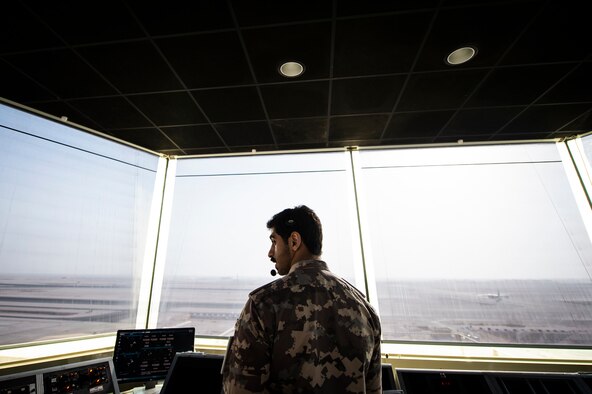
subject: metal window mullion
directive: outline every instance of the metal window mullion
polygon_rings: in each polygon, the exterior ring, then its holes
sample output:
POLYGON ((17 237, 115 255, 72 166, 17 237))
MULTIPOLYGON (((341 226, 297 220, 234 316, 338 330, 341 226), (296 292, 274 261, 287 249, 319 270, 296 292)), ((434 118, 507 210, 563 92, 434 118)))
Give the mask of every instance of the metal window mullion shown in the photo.
POLYGON ((160 298, 160 289, 155 293, 155 278, 157 271, 157 261, 159 253, 159 247, 162 247, 162 240, 168 238, 168 226, 165 235, 163 224, 165 201, 168 201, 167 197, 172 193, 172 189, 175 173, 175 164, 171 164, 171 160, 163 157, 159 159, 158 168, 154 188, 149 220, 148 224, 146 245, 145 249, 140 281, 140 289, 138 297, 138 306, 135 326, 139 329, 149 328, 150 324, 150 319, 154 312, 154 304, 159 304, 160 298), (159 299, 154 299, 156 294, 159 299))
POLYGON ((580 141, 572 140, 567 142, 558 142, 557 146, 568 181, 571 187, 572 193, 591 242, 592 242, 592 204, 588 190, 592 190, 592 185, 588 173, 589 166, 587 160, 583 154, 583 148, 580 141), (580 143, 579 147, 576 145, 580 143))
POLYGON ((177 159, 169 159, 163 197, 161 217, 159 229, 155 260, 154 261, 154 273, 152 283, 152 288, 148 318, 147 323, 147 328, 156 328, 158 324, 158 319, 164 276, 165 265, 167 253, 173 201, 177 159))
POLYGON ((366 205, 365 192, 361 175, 361 168, 359 162, 359 151, 356 149, 349 149, 350 156, 353 188, 354 193, 357 224, 362 260, 364 283, 367 298, 379 314, 378 295, 376 283, 375 269, 371 251, 370 235, 368 229, 368 216, 365 209, 366 205))

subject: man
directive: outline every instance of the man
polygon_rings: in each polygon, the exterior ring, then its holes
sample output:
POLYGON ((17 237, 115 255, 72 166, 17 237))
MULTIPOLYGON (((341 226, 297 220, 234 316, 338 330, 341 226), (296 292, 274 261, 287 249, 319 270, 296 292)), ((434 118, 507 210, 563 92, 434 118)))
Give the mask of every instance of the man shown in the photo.
POLYGON ((379 318, 362 293, 347 282, 331 273, 326 263, 319 259, 322 248, 322 230, 320 220, 312 210, 304 205, 277 213, 266 225, 271 231, 271 247, 268 254, 281 278, 252 291, 235 327, 235 332, 227 351, 223 374, 224 392, 228 394, 245 393, 332 393, 381 393, 381 359, 380 348, 381 328, 379 318))

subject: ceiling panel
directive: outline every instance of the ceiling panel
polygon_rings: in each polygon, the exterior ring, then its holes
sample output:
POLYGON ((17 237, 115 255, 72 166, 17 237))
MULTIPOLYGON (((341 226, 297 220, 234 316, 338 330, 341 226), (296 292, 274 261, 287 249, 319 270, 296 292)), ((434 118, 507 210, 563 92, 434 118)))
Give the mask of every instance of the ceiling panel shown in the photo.
POLYGON ((137 24, 133 15, 129 13, 125 3, 119 0, 106 0, 91 2, 85 2, 73 0, 62 0, 58 2, 34 1, 22 1, 34 17, 39 20, 64 42, 70 45, 89 44, 100 42, 111 42, 117 40, 144 38, 141 27, 137 24))
POLYGON ((47 89, 61 99, 87 97, 113 95, 117 94, 116 90, 73 51, 69 49, 56 49, 46 51, 25 53, 7 56, 6 59, 10 64, 39 85, 47 89))
POLYGON ((332 103, 331 115, 340 115, 370 113, 390 113, 392 110, 400 94, 406 77, 399 75, 394 76, 340 79, 333 82, 332 91, 332 103))
POLYGON ((127 97, 135 107, 156 126, 190 125, 195 124, 205 123, 206 119, 199 110, 191 95, 186 92, 173 92, 169 93, 164 93, 137 95, 127 97))
POLYGON ((227 143, 232 146, 243 147, 250 149, 273 148, 275 144, 271 132, 268 122, 256 121, 255 122, 241 123, 228 123, 215 125, 217 130, 223 139, 227 143))
POLYGON ((176 145, 185 149, 216 148, 224 147, 222 140, 212 126, 208 125, 192 125, 194 126, 164 127, 161 129, 176 145))
POLYGON ((434 138, 452 117, 455 111, 423 111, 404 113, 395 113, 387 127, 384 136, 385 139, 418 138, 434 138))
POLYGON ((88 64, 96 70, 99 74, 113 85, 122 94, 130 93, 157 92, 182 89, 183 87, 179 80, 151 42, 147 41, 133 41, 111 44, 105 44, 80 48, 76 50, 88 64))
POLYGON ((342 147, 350 145, 371 146, 442 143, 459 141, 478 142, 567 137, 592 131, 592 42, 589 38, 587 3, 558 0, 390 0, 304 0, 296 4, 267 0, 244 2, 239 0, 187 2, 170 0, 165 7, 157 3, 114 0, 88 4, 68 0, 56 3, 21 0, 4 4, 0 46, 0 97, 23 108, 32 108, 90 129, 169 155, 209 154, 342 147), (476 47, 476 57, 455 67, 444 62, 452 50, 468 45, 476 47), (304 64, 304 74, 289 78, 279 75, 278 68, 284 61, 298 61, 304 64))
POLYGON ((230 8, 225 1, 201 1, 167 0, 165 7, 162 2, 137 1, 128 3, 129 8, 140 24, 150 36, 162 36, 187 34, 233 28, 234 24, 230 8))
POLYGON ((503 106, 524 105, 531 103, 544 94, 563 78, 572 66, 564 64, 555 64, 553 65, 528 66, 519 66, 495 69, 488 75, 486 79, 479 87, 466 104, 466 106, 471 107, 503 106))
POLYGON ((284 62, 295 61, 302 62, 306 68, 305 73, 298 79, 317 79, 329 77, 330 63, 331 23, 321 22, 323 23, 308 23, 274 27, 244 30, 242 34, 248 55, 258 82, 282 82, 287 79, 278 73, 279 68, 284 62))
POLYGON ((461 8, 452 8, 439 10, 417 63, 415 70, 419 71, 451 68, 446 62, 447 55, 454 50, 463 46, 472 46, 477 48, 478 55, 470 62, 458 68, 473 67, 495 66, 501 59, 506 51, 528 24, 529 20, 533 18, 532 8, 541 6, 535 2, 516 2, 516 4, 502 4, 472 6, 461 8))
POLYGON ((310 144, 316 144, 315 148, 323 148, 327 138, 328 125, 326 118, 289 119, 275 120, 271 122, 276 141, 279 146, 284 146, 288 149, 295 149, 295 145, 304 144, 312 145, 310 144))
POLYGON ((410 71, 417 56, 427 30, 433 17, 433 12, 416 12, 412 13, 396 14, 381 16, 350 18, 336 21, 334 56, 333 68, 335 77, 340 77, 397 73, 404 73, 410 71))
POLYGON ((243 84, 251 84, 253 80, 238 34, 234 31, 214 33, 207 33, 159 39, 154 40, 172 68, 181 79, 187 88, 195 88, 238 85, 243 84))
POLYGON ((229 122, 259 120, 264 120, 266 119, 257 88, 248 86, 249 87, 241 87, 221 89, 211 89, 191 92, 209 120, 212 122, 229 122))
POLYGON ((326 116, 328 111, 328 97, 329 83, 325 81, 311 82, 287 83, 261 86, 261 90, 270 119, 278 119, 302 117, 326 116))
POLYGON ((397 109, 402 111, 417 110, 451 109, 462 105, 476 88, 486 74, 485 70, 478 70, 466 70, 450 72, 420 73, 410 77, 407 85, 397 109))

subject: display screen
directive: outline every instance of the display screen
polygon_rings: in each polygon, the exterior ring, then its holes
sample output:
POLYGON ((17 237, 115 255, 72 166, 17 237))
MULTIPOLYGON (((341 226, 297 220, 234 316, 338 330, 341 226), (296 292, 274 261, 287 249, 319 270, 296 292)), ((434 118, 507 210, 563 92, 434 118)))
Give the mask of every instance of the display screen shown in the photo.
POLYGON ((215 394, 222 393, 222 377, 221 370, 224 359, 223 355, 196 353, 182 353, 175 356, 172 366, 165 380, 160 394, 172 394, 190 392, 191 389, 198 390, 204 393, 215 394), (195 379, 197 375, 200 379, 195 379))
POLYGON ((167 374, 176 353, 181 352, 194 351, 195 328, 168 328, 150 329, 118 330, 113 355, 113 361, 118 381, 122 383, 131 382, 146 382, 164 380, 167 374))

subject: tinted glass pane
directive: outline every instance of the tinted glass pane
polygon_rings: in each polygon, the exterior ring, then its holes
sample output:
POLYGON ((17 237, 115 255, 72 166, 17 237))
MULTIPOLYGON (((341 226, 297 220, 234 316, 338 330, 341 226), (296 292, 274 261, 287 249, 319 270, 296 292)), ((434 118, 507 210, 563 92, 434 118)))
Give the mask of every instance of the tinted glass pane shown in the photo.
POLYGON ((31 119, 25 114, 19 125, 20 112, 2 106, 2 122, 10 123, 10 127, 0 127, 0 344, 7 344, 97 334, 135 325, 139 272, 143 261, 148 218, 156 171, 157 157, 41 118, 31 119), (89 150, 95 140, 97 150, 89 150), (113 156, 109 156, 111 143, 113 156), (36 128, 43 132, 37 135, 36 128))
POLYGON ((361 267, 357 230, 352 226, 356 218, 350 199, 351 176, 349 172, 347 152, 314 154, 241 157, 218 159, 182 159, 178 163, 164 281, 158 324, 162 326, 182 325, 195 326, 197 335, 229 336, 250 291, 274 279, 269 272, 274 266, 267 256, 270 245, 269 234, 266 223, 275 214, 286 208, 304 204, 316 212, 323 225, 323 258, 334 272, 355 284, 356 279, 355 266, 361 267))
POLYGON ((376 273, 384 339, 455 342, 542 344, 592 344, 592 331, 589 323, 592 318, 592 253, 592 247, 554 144, 519 145, 422 149, 393 151, 361 151, 360 157, 364 196, 363 208, 369 225, 367 230, 376 273))

